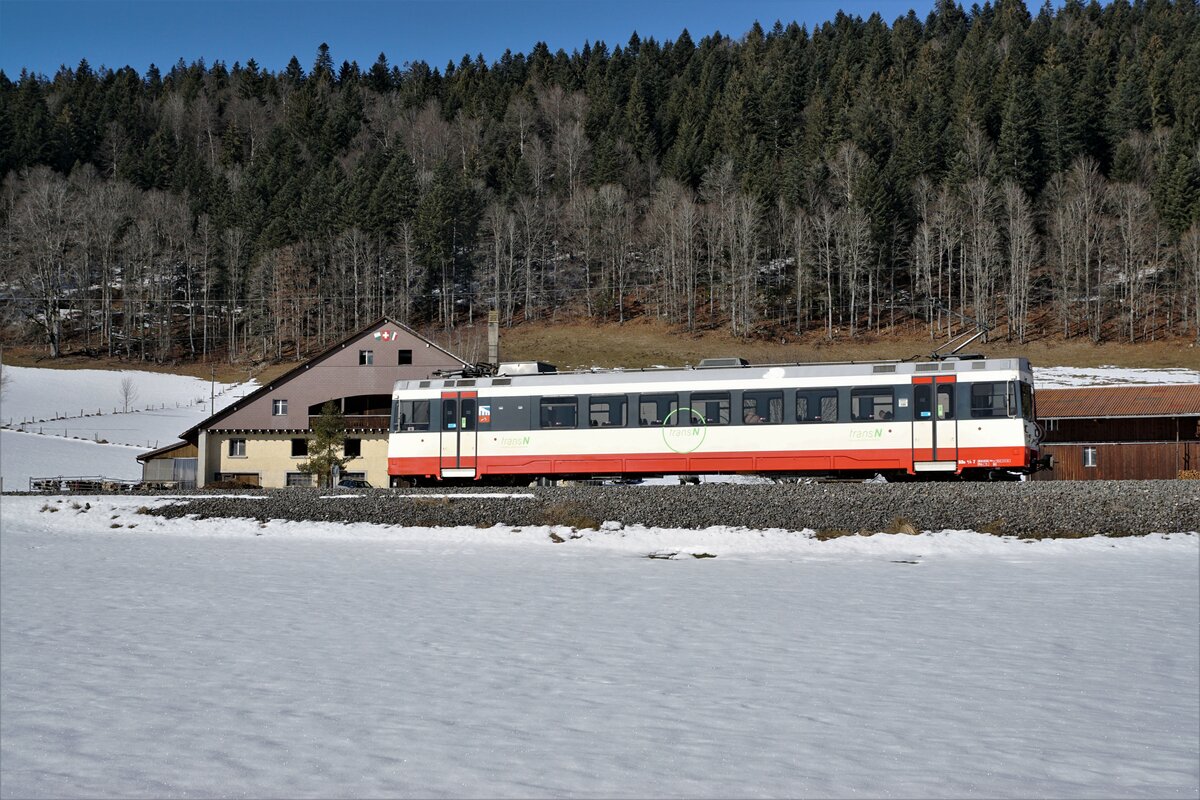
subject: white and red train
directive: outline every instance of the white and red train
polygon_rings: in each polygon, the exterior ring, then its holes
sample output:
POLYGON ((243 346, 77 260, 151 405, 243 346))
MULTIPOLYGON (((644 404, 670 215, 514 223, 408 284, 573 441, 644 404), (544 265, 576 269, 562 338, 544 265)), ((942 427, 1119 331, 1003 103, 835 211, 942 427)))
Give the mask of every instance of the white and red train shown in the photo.
POLYGON ((970 358, 922 362, 840 363, 750 366, 739 359, 706 360, 697 368, 557 373, 536 364, 509 365, 494 376, 396 382, 387 462, 394 483, 452 479, 506 482, 537 478, 632 477, 668 474, 749 474, 783 476, 811 474, 883 474, 893 476, 995 476, 1032 472, 1040 467, 1031 366, 1027 360, 970 358))

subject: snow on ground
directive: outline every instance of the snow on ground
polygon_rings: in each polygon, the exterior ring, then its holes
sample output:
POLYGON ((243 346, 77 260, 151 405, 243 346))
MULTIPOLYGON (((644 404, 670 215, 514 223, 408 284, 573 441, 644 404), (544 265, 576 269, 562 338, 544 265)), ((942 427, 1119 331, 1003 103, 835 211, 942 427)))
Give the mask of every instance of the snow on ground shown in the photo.
POLYGON ((547 528, 431 529, 246 520, 166 520, 134 513, 147 498, 1 498, 0 508, 0 796, 709 797, 781 796, 1008 797, 1197 797, 1200 792, 1200 538, 1194 534, 1026 543, 966 532, 842 538, 825 542, 785 531, 607 529, 554 545, 547 528), (716 558, 645 559, 673 552, 713 554, 716 558))
MULTIPOLYGON (((68 370, 4 366, 5 372, 9 377, 9 383, 0 402, 0 422, 14 426, 26 420, 44 420, 63 416, 78 417, 81 413, 110 415, 123 410, 122 381, 129 377, 136 392, 129 409, 145 410, 162 406, 195 406, 207 411, 212 389, 208 380, 190 376, 131 370, 100 370, 90 369, 68 370)), ((215 383, 215 391, 219 398, 233 399, 228 397, 231 390, 238 389, 237 394, 247 394, 240 389, 244 384, 215 383)), ((217 409, 225 405, 218 399, 217 409)))
POLYGON ((1148 384, 1200 384, 1200 371, 1184 368, 1143 369, 1104 366, 1093 368, 1061 367, 1034 367, 1035 389, 1148 384))
MULTIPOLYGON (((30 477, 100 475, 116 478, 140 478, 141 472, 136 455, 177 441, 180 434, 210 416, 210 382, 198 378, 140 371, 66 370, 4 366, 9 382, 0 401, 0 423, 12 430, 0 430, 0 472, 5 490, 26 490, 30 477), (122 411, 121 382, 128 376, 138 393, 129 413, 122 411)), ((215 406, 218 410, 259 388, 256 382, 215 385, 215 406)))
POLYGON ((0 488, 6 491, 29 491, 29 477, 84 476, 100 476, 110 478, 141 479, 141 466, 135 458, 146 449, 121 445, 107 445, 0 429, 0 488))

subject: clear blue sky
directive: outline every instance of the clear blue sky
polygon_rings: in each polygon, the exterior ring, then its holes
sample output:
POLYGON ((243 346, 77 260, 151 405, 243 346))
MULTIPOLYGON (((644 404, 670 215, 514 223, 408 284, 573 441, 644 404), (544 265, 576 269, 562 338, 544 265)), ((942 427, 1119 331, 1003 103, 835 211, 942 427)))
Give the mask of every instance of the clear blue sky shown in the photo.
POLYGON ((142 73, 152 62, 165 70, 179 59, 232 62, 253 58, 264 68, 279 70, 296 54, 306 71, 312 65, 318 44, 328 42, 335 64, 354 59, 365 69, 384 51, 392 65, 421 59, 436 67, 481 53, 490 64, 507 50, 528 53, 538 40, 571 53, 586 41, 625 45, 634 31, 644 38, 673 39, 686 27, 694 40, 718 30, 737 39, 757 20, 768 30, 776 19, 806 24, 810 30, 841 10, 864 17, 878 10, 889 24, 913 7, 923 20, 934 0, 758 0, 453 0, 169 0, 0 0, 0 67, 13 80, 25 68, 51 76, 63 63, 74 68, 83 57, 94 67, 130 65, 142 73))

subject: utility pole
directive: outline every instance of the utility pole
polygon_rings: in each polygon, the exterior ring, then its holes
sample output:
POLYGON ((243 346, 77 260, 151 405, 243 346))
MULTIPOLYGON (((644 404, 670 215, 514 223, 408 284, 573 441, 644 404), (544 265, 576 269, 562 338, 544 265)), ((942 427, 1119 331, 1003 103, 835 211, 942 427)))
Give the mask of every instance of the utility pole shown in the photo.
POLYGON ((215 364, 210 365, 211 372, 210 379, 210 405, 209 412, 210 416, 215 413, 215 364))
POLYGON ((498 368, 499 364, 499 318, 498 311, 491 309, 488 313, 488 361, 494 370, 498 368))

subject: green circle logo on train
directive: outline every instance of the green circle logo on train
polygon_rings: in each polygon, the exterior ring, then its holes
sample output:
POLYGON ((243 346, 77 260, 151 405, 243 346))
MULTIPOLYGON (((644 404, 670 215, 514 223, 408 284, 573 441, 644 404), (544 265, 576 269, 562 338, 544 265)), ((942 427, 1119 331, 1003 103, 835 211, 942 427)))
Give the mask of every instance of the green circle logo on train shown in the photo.
POLYGON ((668 413, 663 421, 661 430, 664 444, 675 453, 684 454, 692 452, 699 448, 706 438, 707 430, 703 415, 689 407, 680 407, 668 413), (669 427, 675 415, 680 412, 686 412, 691 415, 694 424, 686 426, 669 427))

